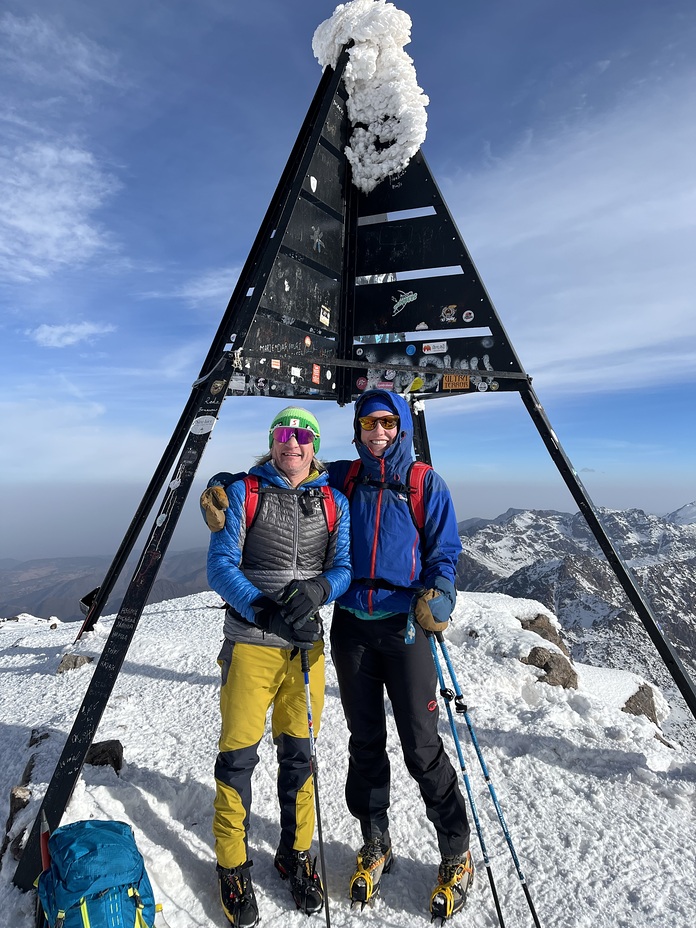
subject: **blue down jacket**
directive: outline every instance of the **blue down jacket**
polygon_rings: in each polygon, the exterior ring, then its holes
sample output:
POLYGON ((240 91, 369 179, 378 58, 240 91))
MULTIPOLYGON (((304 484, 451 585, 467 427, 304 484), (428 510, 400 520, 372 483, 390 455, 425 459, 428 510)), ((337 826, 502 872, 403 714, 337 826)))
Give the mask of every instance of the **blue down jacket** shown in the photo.
MULTIPOLYGON (((412 519, 406 495, 398 491, 357 483, 350 500, 353 580, 347 592, 338 599, 340 605, 367 618, 407 612, 414 592, 421 588, 431 588, 437 577, 444 577, 454 585, 457 561, 461 550, 454 507, 448 487, 438 474, 431 470, 426 475, 424 486, 425 521, 422 539, 412 519), (379 581, 385 582, 388 586, 380 588, 379 581)), ((355 444, 363 464, 362 475, 368 474, 376 480, 397 483, 405 482, 409 466, 413 460, 413 422, 408 404, 400 394, 370 390, 363 394, 355 403, 355 444), (375 457, 360 441, 359 419, 362 402, 378 392, 400 417, 400 434, 381 458, 375 457)), ((350 461, 337 461, 329 465, 329 483, 343 492, 350 461)))
MULTIPOLYGON (((258 476, 261 486, 270 485, 289 491, 283 525, 264 525, 264 503, 260 504, 253 530, 269 533, 267 569, 251 580, 244 565, 244 546, 246 538, 245 487, 244 480, 238 480, 227 487, 229 502, 224 529, 211 534, 208 556, 208 579, 211 587, 240 615, 253 625, 254 614, 250 603, 263 594, 274 596, 292 579, 309 579, 320 574, 330 583, 329 602, 346 590, 351 579, 349 518, 347 501, 343 495, 334 491, 336 506, 336 523, 323 563, 306 563, 306 551, 298 550, 297 540, 306 529, 300 527, 297 521, 303 508, 297 495, 270 461, 250 469, 251 474, 258 476), (280 543, 295 519, 295 545, 280 543)), ((328 473, 323 469, 296 489, 313 488, 328 484, 328 473)), ((325 525, 323 513, 319 510, 308 521, 309 532, 316 531, 321 524, 325 525), (314 529, 309 524, 319 519, 314 529)))

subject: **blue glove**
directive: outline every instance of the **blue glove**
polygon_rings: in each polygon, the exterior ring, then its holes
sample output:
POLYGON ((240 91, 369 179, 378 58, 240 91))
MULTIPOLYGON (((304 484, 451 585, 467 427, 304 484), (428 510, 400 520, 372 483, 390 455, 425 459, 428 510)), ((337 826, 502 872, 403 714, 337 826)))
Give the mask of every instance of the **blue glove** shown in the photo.
POLYGON ((456 590, 452 583, 444 577, 438 577, 433 584, 433 589, 439 594, 428 601, 428 605, 435 621, 440 622, 448 622, 452 612, 456 603, 456 590))
POLYGON ((422 590, 417 593, 412 603, 412 610, 416 620, 426 632, 441 632, 446 628, 456 601, 456 591, 451 582, 441 576, 435 580, 432 588, 422 590))

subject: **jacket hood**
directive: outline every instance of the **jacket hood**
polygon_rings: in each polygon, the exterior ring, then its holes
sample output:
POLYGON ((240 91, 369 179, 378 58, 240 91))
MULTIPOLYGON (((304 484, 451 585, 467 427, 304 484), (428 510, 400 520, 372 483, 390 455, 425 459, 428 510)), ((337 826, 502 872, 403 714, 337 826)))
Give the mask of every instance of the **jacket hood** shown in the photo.
POLYGON ((355 401, 354 432, 356 449, 368 473, 380 474, 380 461, 384 461, 386 476, 404 478, 409 466, 414 459, 413 452, 413 423, 409 405, 402 395, 387 390, 367 390, 355 401), (396 441, 385 452, 382 458, 375 457, 360 440, 361 430, 358 420, 361 415, 362 406, 367 398, 377 396, 400 418, 400 428, 396 441))

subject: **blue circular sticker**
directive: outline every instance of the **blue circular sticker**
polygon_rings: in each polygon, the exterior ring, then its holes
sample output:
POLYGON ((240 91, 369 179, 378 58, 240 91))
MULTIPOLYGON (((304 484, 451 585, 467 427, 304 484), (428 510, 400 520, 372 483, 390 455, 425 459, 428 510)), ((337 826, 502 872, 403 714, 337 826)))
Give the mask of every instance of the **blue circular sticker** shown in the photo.
POLYGON ((411 344, 406 347, 406 354, 410 356, 413 356, 416 352, 416 346, 411 344))

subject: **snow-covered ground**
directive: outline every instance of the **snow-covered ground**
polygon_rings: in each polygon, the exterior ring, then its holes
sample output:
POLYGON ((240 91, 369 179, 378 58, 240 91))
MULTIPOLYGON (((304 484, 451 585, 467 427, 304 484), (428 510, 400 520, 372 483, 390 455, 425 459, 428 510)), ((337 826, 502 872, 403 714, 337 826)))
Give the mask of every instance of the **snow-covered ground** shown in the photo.
MULTIPOLYGON (((657 739, 654 724, 619 710, 641 681, 631 674, 578 666, 579 690, 567 691, 538 682, 541 671, 520 662, 517 656, 544 642, 518 622, 545 610, 539 604, 499 594, 459 594, 454 623, 447 635, 451 656, 539 918, 543 928, 692 928, 696 895, 696 762, 684 752, 657 739)), ((218 652, 222 622, 218 596, 208 593, 146 607, 96 738, 121 740, 126 761, 119 777, 112 769, 85 766, 63 822, 93 817, 125 820, 132 824, 158 898, 172 928, 225 926, 217 896, 211 825, 218 714, 218 652)), ((343 787, 347 763, 347 736, 331 661, 327 663, 327 703, 318 744, 319 776, 332 925, 427 926, 427 902, 438 864, 434 837, 417 790, 403 766, 395 733, 391 731, 393 778, 391 828, 397 862, 375 906, 351 911, 346 895, 360 833, 344 806, 343 787)), ((13 832, 31 821, 91 677, 93 665, 56 675, 60 658, 71 649, 77 626, 27 617, 0 623, 0 793, 5 801, 35 750, 34 801, 17 818, 13 832), (51 732, 37 748, 28 747, 32 728, 51 732)), ((251 847, 262 925, 306 926, 306 917, 297 912, 272 863, 278 835, 274 751, 269 734, 265 735, 256 772, 251 847)), ((532 926, 531 913, 463 721, 457 722, 506 926, 532 926)), ((34 899, 12 886, 15 863, 7 851, 0 874, 1 922, 11 928, 31 928, 34 899)), ((475 831, 471 841, 479 875, 464 912, 452 924, 482 927, 498 925, 475 831)), ((97 658, 114 620, 106 618, 73 649, 97 658)), ((441 711, 441 731, 458 765, 445 711, 441 711)), ((323 912, 311 924, 325 924, 323 912)))

